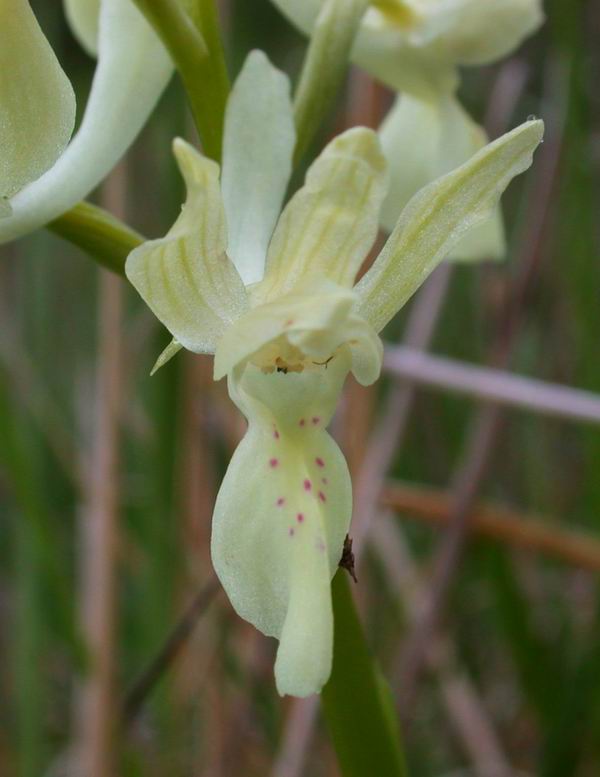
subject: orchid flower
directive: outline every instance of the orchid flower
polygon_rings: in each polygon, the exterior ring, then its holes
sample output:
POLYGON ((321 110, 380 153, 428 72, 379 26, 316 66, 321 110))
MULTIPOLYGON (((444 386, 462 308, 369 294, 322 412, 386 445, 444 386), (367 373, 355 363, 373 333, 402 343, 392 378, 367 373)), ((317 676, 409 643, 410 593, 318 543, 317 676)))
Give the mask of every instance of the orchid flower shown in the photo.
POLYGON ((70 208, 97 186, 131 144, 146 121, 168 81, 173 69, 169 58, 160 41, 131 0, 66 0, 66 12, 75 34, 90 53, 97 53, 98 61, 90 94, 80 128, 70 141, 75 119, 75 96, 70 83, 39 26, 27 0, 0 0, 0 108, 2 115, 0 134, 0 243, 14 239, 52 220, 70 208))
MULTIPOLYGON (((473 121, 459 103, 456 94, 459 83, 459 67, 488 64, 507 55, 539 27, 543 19, 540 0, 371 0, 355 42, 352 55, 356 63, 399 94, 380 129, 380 140, 390 167, 390 189, 381 211, 381 226, 389 232, 393 229, 402 209, 420 188, 463 163, 487 143, 485 131, 473 121)), ((503 257, 505 250, 502 218, 499 207, 490 218, 469 232, 452 250, 451 258, 465 260, 503 257)), ((305 33, 310 34, 319 22, 319 14, 326 0, 272 0, 289 19, 305 33)))
POLYGON ((181 214, 164 238, 147 242, 128 255, 125 272, 137 291, 176 339, 157 362, 160 367, 181 345, 196 353, 214 354, 214 379, 227 378, 230 397, 248 420, 248 430, 233 456, 218 495, 214 511, 211 550, 214 567, 236 611, 264 633, 280 639, 274 672, 279 693, 303 696, 319 691, 331 673, 333 626, 330 581, 337 568, 352 511, 351 484, 344 457, 326 430, 349 372, 364 386, 378 379, 383 357, 379 332, 445 256, 464 231, 488 216, 511 179, 528 167, 543 130, 541 121, 530 121, 485 147, 463 166, 421 190, 409 203, 373 266, 355 286, 357 274, 376 237, 380 207, 386 192, 386 163, 376 132, 355 127, 334 138, 310 167, 304 184, 280 213, 291 170, 295 136, 287 77, 271 66, 262 52, 251 52, 236 82, 227 105, 222 169, 181 139, 174 142, 174 153, 188 189, 181 214))

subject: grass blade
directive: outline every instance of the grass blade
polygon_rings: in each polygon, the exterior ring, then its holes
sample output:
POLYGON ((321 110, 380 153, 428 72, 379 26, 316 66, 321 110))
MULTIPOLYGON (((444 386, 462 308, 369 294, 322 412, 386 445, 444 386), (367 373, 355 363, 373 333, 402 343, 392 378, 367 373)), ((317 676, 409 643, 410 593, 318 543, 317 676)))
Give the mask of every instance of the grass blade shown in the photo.
POLYGON ((333 596, 335 627, 334 654, 332 676, 322 692, 323 713, 330 731, 343 777, 407 777, 407 773, 398 722, 388 688, 370 654, 355 608, 346 575, 340 571, 333 580, 333 596))

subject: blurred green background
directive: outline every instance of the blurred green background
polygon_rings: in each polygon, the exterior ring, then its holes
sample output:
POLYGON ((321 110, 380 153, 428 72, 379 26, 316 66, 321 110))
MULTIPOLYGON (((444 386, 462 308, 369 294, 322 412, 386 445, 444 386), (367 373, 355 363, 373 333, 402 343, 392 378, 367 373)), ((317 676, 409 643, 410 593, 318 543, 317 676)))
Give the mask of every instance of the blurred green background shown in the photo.
MULTIPOLYGON (((212 504, 230 454, 244 428, 223 386, 212 382, 210 360, 181 354, 150 380, 149 369, 169 338, 128 285, 105 276, 87 256, 44 230, 2 249, 0 296, 0 768, 1 777, 95 774, 73 771, 86 745, 86 716, 96 714, 87 702, 103 659, 85 652, 85 636, 102 623, 101 648, 114 662, 114 683, 104 710, 116 735, 116 774, 126 777, 332 776, 339 773, 328 736, 310 706, 277 697, 271 672, 275 645, 239 619, 220 592, 133 720, 122 720, 121 704, 211 572, 208 550, 212 504), (112 574, 105 590, 94 589, 94 565, 107 553, 112 574)), ((443 669, 425 672, 407 711, 396 679, 409 620, 394 566, 384 561, 378 543, 363 542, 358 600, 370 643, 393 687, 402 715, 411 719, 404 736, 411 774, 420 777, 538 775, 542 777, 596 777, 600 772, 600 634, 597 572, 491 540, 474 540, 460 559, 441 619, 443 669)), ((546 1, 547 24, 508 61, 465 73, 461 96, 474 117, 496 135, 533 114, 547 120, 547 139, 531 171, 513 184, 503 200, 509 238, 508 262, 454 268, 431 346, 436 353, 487 365, 508 332, 514 346, 507 366, 519 373, 600 393, 600 201, 600 1, 546 1)), ((478 493, 523 515, 539 514, 552 529, 584 531, 592 544, 600 539, 600 429, 513 410, 504 413, 478 493)), ((178 212, 184 192, 169 149, 174 135, 193 137, 181 87, 175 78, 126 161, 96 198, 149 237, 163 235, 178 212)), ((448 492, 479 406, 471 399, 419 388, 389 476, 448 492)), ((264 48, 277 66, 295 76, 306 43, 265 0, 229 0, 221 6, 230 72, 237 72, 249 48, 264 48)), ((350 386, 335 426, 356 475, 391 386, 389 378, 368 391, 350 386)), ((31 3, 84 104, 94 65, 72 40, 58 3, 31 3)), ((426 586, 440 531, 388 511, 371 519, 386 524, 408 556, 397 559, 397 572, 406 572, 408 557, 426 586)), ((391 98, 355 71, 322 137, 351 119, 374 123, 391 98)), ((414 301, 386 332, 387 340, 401 341, 414 301)))

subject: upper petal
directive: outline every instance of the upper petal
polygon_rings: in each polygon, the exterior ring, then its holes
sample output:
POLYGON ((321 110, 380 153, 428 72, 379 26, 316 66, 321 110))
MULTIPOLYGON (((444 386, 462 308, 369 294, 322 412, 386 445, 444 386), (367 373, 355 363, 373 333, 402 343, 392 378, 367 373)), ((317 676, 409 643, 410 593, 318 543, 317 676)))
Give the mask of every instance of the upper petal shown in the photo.
POLYGON ((378 331, 382 329, 468 229, 491 215, 502 193, 512 178, 530 167, 533 152, 541 140, 543 133, 543 122, 529 121, 485 147, 459 168, 420 190, 405 208, 394 230, 375 263, 355 287, 360 299, 359 312, 378 331))
POLYGON ((228 253, 244 282, 248 284, 262 280, 267 250, 281 207, 292 168, 292 158, 295 142, 295 131, 287 76, 272 66, 261 51, 253 51, 248 56, 242 70, 235 83, 227 105, 223 146, 222 190, 229 236, 228 253))
MULTIPOLYGON (((405 94, 398 97, 379 130, 380 140, 390 168, 390 188, 381 211, 381 224, 389 233, 393 230, 403 209, 413 195, 423 187, 471 158, 487 141, 484 130, 473 122, 454 95, 442 95, 436 100, 424 100, 405 94)), ((490 219, 469 231, 454 247, 449 256, 450 259, 467 260, 499 258, 503 255, 505 246, 501 215, 498 208, 490 219)))
POLYGON ((68 21, 73 33, 85 50, 90 54, 95 56, 98 52, 99 19, 101 0, 64 0, 65 12, 68 21))
POLYGON ((27 0, 0 0, 0 105, 1 119, 0 142, 0 198, 9 197, 46 171, 60 155, 69 141, 75 121, 75 96, 70 83, 39 26, 27 0))
POLYGON ((271 299, 290 290, 303 279, 323 275, 340 285, 351 286, 358 270, 373 243, 377 233, 379 211, 387 186, 386 164, 375 133, 368 129, 359 127, 346 131, 330 142, 308 170, 305 184, 288 203, 279 220, 269 249, 265 278, 255 292, 258 299, 271 299))
POLYGON ((217 164, 203 157, 184 141, 179 140, 173 145, 180 168, 185 179, 188 193, 186 202, 178 219, 164 238, 145 243, 130 254, 126 263, 126 275, 154 313, 182 345, 192 351, 212 353, 228 326, 245 310, 247 303, 245 287, 225 252, 226 244, 225 220, 219 185, 219 168, 217 164))
POLYGON ((164 47, 150 26, 131 0, 102 0, 101 4, 98 63, 81 127, 54 166, 38 179, 27 186, 11 199, 12 216, 0 220, 0 243, 14 239, 45 224, 73 206, 99 184, 133 141, 149 116, 172 73, 173 68, 164 47))

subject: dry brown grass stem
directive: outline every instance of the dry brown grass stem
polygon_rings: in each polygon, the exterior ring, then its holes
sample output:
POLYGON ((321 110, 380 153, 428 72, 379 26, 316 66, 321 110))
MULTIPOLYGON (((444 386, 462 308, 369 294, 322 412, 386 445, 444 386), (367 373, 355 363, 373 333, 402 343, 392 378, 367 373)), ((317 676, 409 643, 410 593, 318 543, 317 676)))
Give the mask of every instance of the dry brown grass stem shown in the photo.
MULTIPOLYGON (((600 572, 600 539, 585 533, 562 529, 552 519, 522 513, 507 507, 491 503, 480 503, 474 505, 470 513, 470 530, 474 535, 507 544, 513 548, 539 554, 593 572, 600 572)), ((386 485, 382 494, 382 504, 400 514, 404 518, 421 522, 436 527, 443 528, 448 526, 452 508, 452 497, 448 492, 406 483, 393 482, 386 485)))
MULTIPOLYGON (((80 621, 89 661, 86 674, 78 691, 75 707, 75 754, 79 773, 88 777, 115 777, 114 734, 116 699, 115 690, 117 579, 116 569, 120 480, 119 475, 119 425, 123 380, 122 326, 123 286, 121 279, 107 271, 100 271, 98 326, 99 349, 94 400, 91 408, 94 413, 90 466, 85 504, 81 514, 79 571, 80 589, 80 621)), ((104 201, 113 213, 124 216, 126 181, 125 168, 121 165, 108 177, 104 190, 104 201)))

